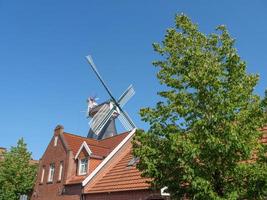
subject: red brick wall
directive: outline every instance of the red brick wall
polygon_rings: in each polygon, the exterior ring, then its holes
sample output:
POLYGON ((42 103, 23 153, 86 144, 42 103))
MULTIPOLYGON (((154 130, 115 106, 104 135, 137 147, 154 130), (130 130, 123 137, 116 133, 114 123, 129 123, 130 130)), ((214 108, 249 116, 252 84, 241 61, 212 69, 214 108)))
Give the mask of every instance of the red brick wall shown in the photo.
POLYGON ((58 139, 57 146, 54 146, 54 135, 48 146, 41 160, 40 159, 39 170, 37 175, 37 179, 31 199, 32 200, 54 200, 58 199, 63 200, 79 200, 80 198, 79 192, 75 195, 61 195, 63 188, 63 184, 66 178, 67 172, 67 167, 69 163, 68 154, 67 150, 64 147, 61 139, 59 135, 58 134, 58 139), (51 163, 55 163, 55 169, 54 178, 52 183, 48 183, 47 181, 48 179, 49 167, 51 163), (62 177, 61 181, 58 181, 59 174, 59 170, 60 162, 63 161, 63 170, 62 177), (42 184, 40 183, 42 174, 42 168, 45 167, 45 169, 44 180, 42 184))
POLYGON ((136 190, 132 191, 126 191, 118 192, 91 194, 86 194, 84 199, 87 200, 148 200, 152 199, 156 200, 165 199, 159 196, 161 195, 158 194, 160 193, 149 190, 136 190))

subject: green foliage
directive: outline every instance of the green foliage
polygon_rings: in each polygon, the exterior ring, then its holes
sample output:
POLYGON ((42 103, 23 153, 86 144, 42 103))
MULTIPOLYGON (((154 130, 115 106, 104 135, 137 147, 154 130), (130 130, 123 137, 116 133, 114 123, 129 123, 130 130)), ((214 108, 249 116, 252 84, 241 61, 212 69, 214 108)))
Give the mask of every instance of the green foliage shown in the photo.
POLYGON ((157 93, 164 99, 153 108, 144 108, 140 111, 142 119, 151 126, 147 132, 139 130, 134 138, 134 155, 140 157, 139 167, 143 176, 152 178, 151 184, 157 188, 167 187, 173 199, 180 199, 184 197, 191 199, 263 199, 267 197, 267 165, 265 155, 266 147, 259 142, 262 133, 258 130, 266 123, 265 113, 267 98, 262 99, 252 92, 259 79, 258 75, 248 74, 246 70, 246 63, 242 61, 234 46, 235 41, 230 36, 225 26, 217 27, 216 32, 208 35, 201 33, 196 25, 186 15, 176 15, 176 27, 168 29, 162 44, 154 44, 154 50, 160 54, 162 59, 152 63, 159 68, 157 75, 160 83, 164 85, 166 89, 157 93), (250 160, 255 154, 258 159, 250 160))
POLYGON ((0 200, 15 200, 19 199, 19 196, 25 194, 29 194, 33 187, 34 182, 36 175, 36 170, 37 170, 35 165, 30 164, 31 157, 31 153, 29 153, 23 139, 20 139, 18 142, 16 147, 11 147, 11 150, 5 153, 4 154, 4 160, 0 164, 0 200))

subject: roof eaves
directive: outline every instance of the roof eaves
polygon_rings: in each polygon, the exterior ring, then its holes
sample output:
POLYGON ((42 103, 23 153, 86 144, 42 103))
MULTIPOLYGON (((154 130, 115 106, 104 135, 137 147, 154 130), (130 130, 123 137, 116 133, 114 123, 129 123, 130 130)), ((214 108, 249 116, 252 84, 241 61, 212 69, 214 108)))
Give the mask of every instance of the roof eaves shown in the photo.
POLYGON ((85 179, 82 183, 82 186, 84 186, 89 183, 91 179, 97 175, 97 174, 108 162, 122 147, 133 135, 135 133, 136 129, 134 129, 119 143, 120 144, 115 147, 117 148, 114 148, 112 152, 102 161, 100 165, 98 165, 96 169, 87 177, 85 179))

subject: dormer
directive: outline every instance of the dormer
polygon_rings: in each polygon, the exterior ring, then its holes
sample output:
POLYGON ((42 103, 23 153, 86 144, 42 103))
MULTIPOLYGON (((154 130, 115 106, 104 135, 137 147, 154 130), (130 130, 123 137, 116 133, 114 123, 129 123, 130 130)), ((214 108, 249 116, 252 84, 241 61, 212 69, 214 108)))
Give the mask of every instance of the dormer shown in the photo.
POLYGON ((86 142, 84 141, 80 147, 78 151, 75 156, 75 158, 77 165, 77 175, 80 176, 88 174, 89 168, 89 158, 92 153, 92 152, 86 142))

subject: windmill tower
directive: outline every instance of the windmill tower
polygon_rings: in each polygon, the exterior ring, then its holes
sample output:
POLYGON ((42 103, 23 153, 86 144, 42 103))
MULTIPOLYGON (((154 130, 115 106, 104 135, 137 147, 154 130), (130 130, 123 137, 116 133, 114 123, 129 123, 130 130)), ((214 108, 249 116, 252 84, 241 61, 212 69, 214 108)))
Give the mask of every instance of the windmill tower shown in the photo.
POLYGON ((135 125, 127 113, 122 108, 130 99, 135 93, 132 85, 129 86, 120 97, 118 100, 116 100, 100 75, 93 61, 91 56, 87 56, 86 58, 91 67, 99 80, 109 95, 111 99, 105 102, 98 105, 93 98, 89 98, 87 102, 88 102, 87 116, 91 118, 90 123, 90 129, 87 138, 94 138, 99 140, 102 139, 117 135, 117 132, 115 124, 115 119, 119 119, 127 131, 129 131, 137 127, 135 125))

